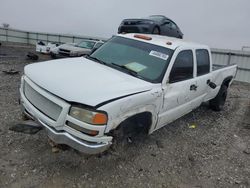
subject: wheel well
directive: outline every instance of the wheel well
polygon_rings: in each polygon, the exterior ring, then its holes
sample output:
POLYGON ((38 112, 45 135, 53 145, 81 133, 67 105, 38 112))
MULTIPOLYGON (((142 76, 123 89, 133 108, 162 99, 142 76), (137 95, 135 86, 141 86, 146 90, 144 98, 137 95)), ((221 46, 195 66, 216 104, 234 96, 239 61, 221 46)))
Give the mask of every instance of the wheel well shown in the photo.
POLYGON ((135 131, 133 132, 143 133, 147 134, 149 132, 151 124, 152 124, 152 116, 151 112, 142 112, 129 117, 122 122, 120 124, 117 128, 118 129, 123 129, 125 133, 128 132, 135 131))
POLYGON ((222 84, 223 85, 227 86, 228 87, 229 87, 229 83, 232 81, 233 77, 231 76, 226 78, 225 78, 222 84))

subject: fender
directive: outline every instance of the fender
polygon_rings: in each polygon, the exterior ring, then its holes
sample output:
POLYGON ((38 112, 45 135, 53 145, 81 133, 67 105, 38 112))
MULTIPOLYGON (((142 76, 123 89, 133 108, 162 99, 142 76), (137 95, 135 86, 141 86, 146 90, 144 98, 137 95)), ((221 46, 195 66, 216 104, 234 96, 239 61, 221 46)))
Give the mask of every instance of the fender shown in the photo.
POLYGON ((223 80, 222 85, 226 85, 228 88, 230 86, 232 79, 233 81, 233 76, 229 76, 227 77, 223 80))
POLYGON ((162 98, 161 88, 158 88, 157 90, 145 92, 139 94, 133 95, 117 100, 113 101, 98 108, 98 110, 106 111, 108 114, 108 122, 107 126, 105 130, 105 133, 107 133, 111 130, 115 129, 125 120, 135 115, 145 112, 147 112, 151 114, 152 118, 151 122, 152 122, 150 129, 150 132, 152 132, 152 128, 156 124, 160 106, 161 108, 162 98))

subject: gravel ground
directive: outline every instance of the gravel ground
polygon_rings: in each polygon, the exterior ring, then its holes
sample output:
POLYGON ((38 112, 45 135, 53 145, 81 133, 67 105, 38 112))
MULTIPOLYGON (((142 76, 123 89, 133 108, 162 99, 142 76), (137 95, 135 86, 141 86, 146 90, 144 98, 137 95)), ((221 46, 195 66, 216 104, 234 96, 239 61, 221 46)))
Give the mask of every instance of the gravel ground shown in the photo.
MULTIPOLYGON (((34 187, 172 187, 184 188, 193 187, 205 188, 218 187, 250 187, 250 84, 235 82, 230 89, 224 111, 214 112, 205 104, 189 114, 146 137, 138 137, 125 147, 114 150, 109 150, 106 154, 91 156, 82 154, 72 149, 61 150, 57 153, 53 153, 48 141, 45 131, 41 131, 34 135, 31 135, 10 131, 9 128, 21 121, 21 113, 18 101, 18 89, 23 67, 32 61, 25 59, 25 54, 32 48, 28 47, 13 47, 4 43, 0 48, 0 153, 0 187, 21 187, 25 188, 34 187), (19 70, 20 74, 8 75, 1 71, 12 69, 19 70), (190 125, 196 125, 191 129, 190 125)), ((46 55, 39 55, 39 61, 49 59, 46 55)))

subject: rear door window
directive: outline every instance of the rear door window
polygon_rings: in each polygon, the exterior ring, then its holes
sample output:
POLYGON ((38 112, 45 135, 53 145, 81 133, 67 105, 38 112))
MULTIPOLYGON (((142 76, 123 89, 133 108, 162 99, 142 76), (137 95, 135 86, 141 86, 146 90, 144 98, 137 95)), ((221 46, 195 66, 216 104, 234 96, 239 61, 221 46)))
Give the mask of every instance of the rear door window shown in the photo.
POLYGON ((173 83, 186 80, 193 78, 193 54, 192 50, 184 50, 179 53, 176 58, 174 64, 170 73, 169 80, 170 83, 173 83))
POLYGON ((209 54, 207 50, 205 49, 199 49, 197 50, 196 51, 197 67, 197 76, 200 76, 206 74, 210 72, 210 63, 209 54))

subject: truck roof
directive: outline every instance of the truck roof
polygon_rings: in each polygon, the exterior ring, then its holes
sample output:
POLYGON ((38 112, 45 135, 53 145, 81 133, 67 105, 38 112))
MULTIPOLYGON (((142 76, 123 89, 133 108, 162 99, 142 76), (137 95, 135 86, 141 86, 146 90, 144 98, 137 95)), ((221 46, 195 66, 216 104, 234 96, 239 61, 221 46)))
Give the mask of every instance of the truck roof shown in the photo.
POLYGON ((209 49, 209 47, 205 45, 200 44, 187 41, 185 41, 185 40, 172 37, 165 36, 159 35, 148 34, 132 33, 128 33, 126 34, 119 34, 116 36, 120 36, 122 37, 131 39, 145 42, 153 44, 160 46, 166 47, 173 50, 181 46, 181 47, 198 48, 202 48, 209 49), (139 35, 146 36, 152 38, 151 40, 140 39, 140 38, 135 37, 135 35, 139 35))

